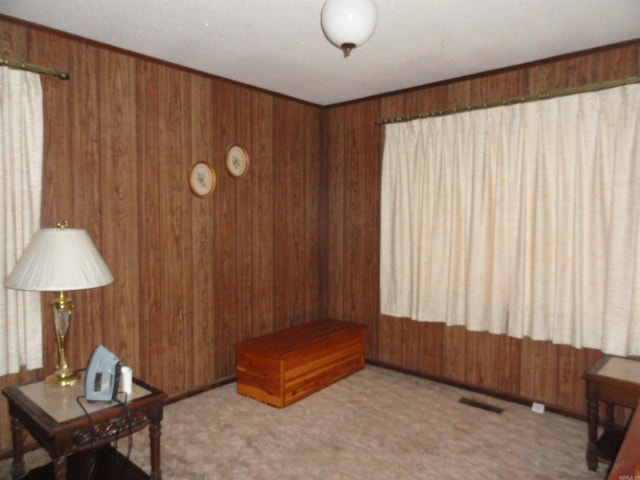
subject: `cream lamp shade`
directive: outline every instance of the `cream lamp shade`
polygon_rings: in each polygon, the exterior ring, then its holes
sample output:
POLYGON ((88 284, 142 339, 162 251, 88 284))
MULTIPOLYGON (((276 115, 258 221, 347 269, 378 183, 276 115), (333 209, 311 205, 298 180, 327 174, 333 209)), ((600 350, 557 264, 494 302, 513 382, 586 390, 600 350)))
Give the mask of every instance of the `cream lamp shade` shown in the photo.
POLYGON ((371 36, 377 24, 377 8, 374 0, 326 0, 321 12, 321 23, 323 31, 329 41, 343 50, 345 58, 350 55, 350 51, 366 42, 371 36))
POLYGON ((66 228, 66 222, 58 225, 58 228, 42 229, 38 230, 25 250, 12 271, 5 281, 5 286, 10 289, 29 291, 46 291, 57 292, 56 298, 52 302, 58 359, 55 372, 45 378, 46 385, 57 387, 71 386, 80 380, 81 374, 68 366, 65 355, 65 346, 73 309, 73 302, 67 298, 65 292, 72 290, 81 290, 104 286, 113 282, 113 276, 85 230, 66 228))
POLYGON ((85 230, 68 228, 50 228, 38 230, 5 282, 5 286, 12 289, 30 291, 49 291, 53 292, 89 289, 107 285, 113 282, 113 276, 85 230))

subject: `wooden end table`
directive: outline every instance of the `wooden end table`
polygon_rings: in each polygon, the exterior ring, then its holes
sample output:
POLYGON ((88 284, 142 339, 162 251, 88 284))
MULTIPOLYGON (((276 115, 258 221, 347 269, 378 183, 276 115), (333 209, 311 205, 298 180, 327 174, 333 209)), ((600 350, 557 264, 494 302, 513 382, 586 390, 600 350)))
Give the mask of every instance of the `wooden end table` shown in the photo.
POLYGON ((609 480, 633 479, 640 478, 640 410, 636 406, 636 410, 632 417, 627 429, 623 442, 610 472, 607 478, 609 480))
MULTIPOLYGON (((3 394, 8 400, 11 419, 13 450, 13 460, 11 468, 12 479, 17 480, 27 476, 24 459, 25 428, 51 456, 55 480, 65 480, 67 476, 67 459, 77 453, 105 446, 149 425, 151 466, 151 480, 161 480, 160 459, 160 441, 164 402, 166 394, 134 378, 132 389, 127 401, 128 413, 119 403, 88 403, 84 397, 84 385, 83 380, 70 387, 49 387, 42 380, 3 388, 3 394), (77 401, 78 396, 87 411, 88 416, 77 401)), ((124 401, 124 393, 117 397, 124 401)))
POLYGON ((623 438, 623 432, 615 430, 614 413, 614 406, 618 405, 626 408, 635 409, 640 398, 640 361, 606 355, 585 373, 583 377, 586 382, 586 390, 588 409, 588 442, 586 459, 589 470, 596 470, 599 461, 610 464, 614 461, 623 438), (606 409, 606 417, 602 436, 598 439, 599 409, 599 402, 605 403, 606 409))

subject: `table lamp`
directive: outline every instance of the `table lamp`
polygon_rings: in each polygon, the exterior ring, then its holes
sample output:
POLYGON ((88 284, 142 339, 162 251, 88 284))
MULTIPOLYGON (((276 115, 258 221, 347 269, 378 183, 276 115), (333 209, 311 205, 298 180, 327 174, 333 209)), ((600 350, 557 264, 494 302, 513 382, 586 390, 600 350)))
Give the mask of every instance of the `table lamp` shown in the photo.
POLYGON ((83 290, 107 285, 113 282, 113 276, 85 230, 68 228, 65 222, 58 224, 58 228, 39 229, 5 281, 6 288, 28 291, 46 291, 57 292, 56 298, 52 301, 58 360, 55 373, 46 377, 45 381, 46 385, 63 387, 75 384, 80 378, 80 374, 70 369, 65 358, 65 342, 70 324, 70 318, 73 307, 72 301, 66 297, 65 292, 72 290, 83 290))

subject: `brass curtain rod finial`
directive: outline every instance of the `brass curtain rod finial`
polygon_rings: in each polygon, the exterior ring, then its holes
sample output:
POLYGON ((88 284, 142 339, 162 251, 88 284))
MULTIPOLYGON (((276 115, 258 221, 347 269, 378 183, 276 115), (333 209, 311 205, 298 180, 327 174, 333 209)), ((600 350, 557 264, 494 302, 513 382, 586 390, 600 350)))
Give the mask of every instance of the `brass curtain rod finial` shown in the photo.
POLYGON ((70 77, 69 73, 64 71, 60 71, 49 67, 45 67, 28 63, 24 61, 17 61, 8 59, 4 54, 0 59, 0 66, 5 66, 9 68, 24 70, 39 74, 44 74, 56 77, 63 80, 68 80, 70 77))

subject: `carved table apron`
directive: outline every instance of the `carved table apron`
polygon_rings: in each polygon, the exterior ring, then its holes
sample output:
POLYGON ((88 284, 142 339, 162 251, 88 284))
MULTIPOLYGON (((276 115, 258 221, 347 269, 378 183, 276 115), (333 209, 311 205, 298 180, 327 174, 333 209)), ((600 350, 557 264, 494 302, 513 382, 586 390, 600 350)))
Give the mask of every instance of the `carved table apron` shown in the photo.
MULTIPOLYGON (((13 447, 12 478, 16 480, 26 476, 24 457, 24 428, 51 455, 55 480, 67 479, 67 458, 75 453, 101 447, 149 426, 151 466, 151 480, 161 480, 160 459, 160 441, 163 406, 166 394, 134 378, 132 392, 127 399, 127 409, 118 403, 88 403, 84 397, 84 385, 82 381, 70 387, 47 387, 42 380, 8 387, 2 390, 8 400, 11 420, 13 447), (85 410, 77 403, 79 399, 85 410)), ((120 394, 118 398, 124 401, 124 395, 120 394)))

